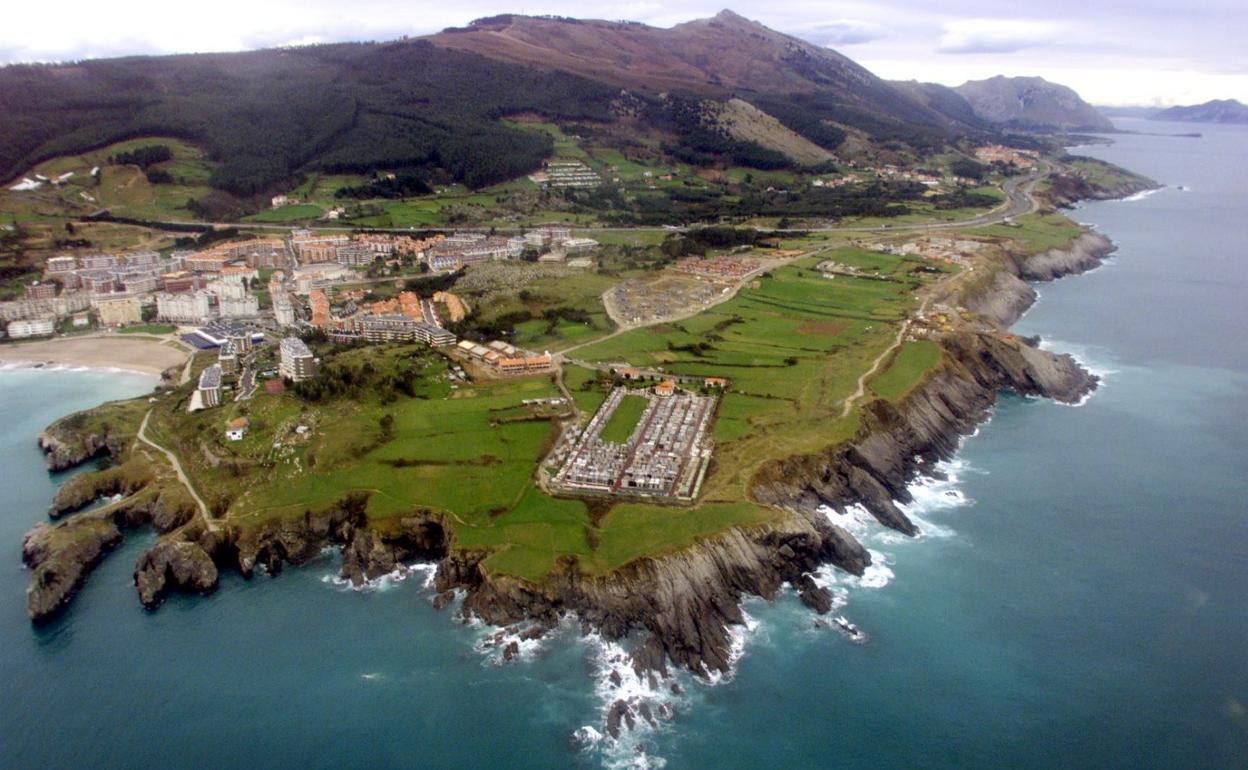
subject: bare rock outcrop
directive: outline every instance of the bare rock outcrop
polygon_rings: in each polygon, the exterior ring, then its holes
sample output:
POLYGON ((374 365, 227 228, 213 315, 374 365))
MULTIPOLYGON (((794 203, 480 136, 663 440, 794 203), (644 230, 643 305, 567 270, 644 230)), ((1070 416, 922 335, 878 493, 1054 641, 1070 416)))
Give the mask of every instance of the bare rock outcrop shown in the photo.
POLYGON ((180 540, 163 540, 139 556, 135 569, 135 582, 141 602, 149 608, 157 605, 169 591, 175 589, 187 592, 207 593, 216 587, 218 576, 218 570, 211 556, 197 543, 180 540))
POLYGON ((1063 248, 1048 249, 1018 262, 1019 275, 1022 279, 1030 281, 1051 281, 1065 276, 1079 274, 1098 267, 1104 258, 1113 252, 1116 248, 1110 239, 1099 233, 1088 231, 1077 237, 1063 248))
POLYGON ((50 619, 67 605, 90 572, 108 551, 121 542, 122 535, 116 524, 109 518, 85 518, 72 528, 39 524, 24 536, 22 544, 22 560, 32 572, 26 593, 28 615, 33 621, 40 622, 50 619))

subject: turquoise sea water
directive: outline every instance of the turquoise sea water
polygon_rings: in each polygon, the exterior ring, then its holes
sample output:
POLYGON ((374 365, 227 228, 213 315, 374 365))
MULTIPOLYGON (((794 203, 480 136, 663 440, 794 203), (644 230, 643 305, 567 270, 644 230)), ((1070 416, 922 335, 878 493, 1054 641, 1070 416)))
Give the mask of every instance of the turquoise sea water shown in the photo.
MULTIPOLYGON (((925 534, 913 542, 854 521, 880 563, 862 582, 828 574, 847 616, 871 637, 861 646, 812 620, 790 594, 772 604, 750 601, 736 676, 710 687, 685 681, 685 694, 664 697, 677 711, 674 721, 614 746, 584 730, 590 749, 570 738, 583 725, 600 729, 612 649, 567 631, 514 664, 500 666, 476 644, 486 633, 432 609, 423 574, 361 593, 334 584, 334 555, 274 579, 228 577, 210 598, 175 597, 155 614, 141 610, 129 581, 133 562, 151 536, 139 532, 101 566, 64 618, 37 630, 25 621, 19 537, 42 516, 54 487, 33 444, 39 428, 74 407, 145 390, 150 380, 113 374, 0 371, 1 547, 10 555, 0 574, 0 767, 215 767, 242 764, 279 768, 538 767, 644 764, 689 767, 965 768, 1006 767, 1236 768, 1248 766, 1248 260, 1242 241, 1248 209, 1248 129, 1201 125, 1202 139, 1121 135, 1113 146, 1081 150, 1150 175, 1168 188, 1136 200, 1087 204, 1072 215, 1114 238, 1121 251, 1092 274, 1041 286, 1042 300, 1017 326, 1105 373, 1104 387, 1079 408, 1007 397, 951 466, 952 480, 922 487, 915 509, 925 534)), ((1193 127, 1122 121, 1127 129, 1189 131, 1193 127)))

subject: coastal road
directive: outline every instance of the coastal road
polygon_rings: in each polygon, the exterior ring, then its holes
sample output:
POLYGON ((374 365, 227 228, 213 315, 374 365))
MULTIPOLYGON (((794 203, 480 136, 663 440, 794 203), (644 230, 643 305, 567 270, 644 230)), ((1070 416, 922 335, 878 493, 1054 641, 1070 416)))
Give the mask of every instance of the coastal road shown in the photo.
POLYGON ((138 438, 145 443, 164 454, 171 464, 179 480, 187 489, 199 507, 206 526, 208 530, 214 532, 219 529, 219 525, 210 514, 209 508, 193 487, 176 456, 168 450, 157 444, 147 437, 146 431, 151 413, 149 408, 142 421, 138 434, 138 438))

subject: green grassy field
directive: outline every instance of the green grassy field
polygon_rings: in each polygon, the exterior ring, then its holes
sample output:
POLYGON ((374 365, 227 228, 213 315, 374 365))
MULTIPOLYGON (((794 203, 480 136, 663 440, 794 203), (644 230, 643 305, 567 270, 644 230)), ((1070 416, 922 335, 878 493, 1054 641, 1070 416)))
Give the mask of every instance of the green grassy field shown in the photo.
POLYGON ((470 270, 466 288, 457 289, 483 322, 491 322, 501 317, 527 313, 532 318, 516 324, 515 345, 534 350, 558 350, 609 333, 614 327, 602 304, 601 295, 619 280, 590 270, 578 270, 559 265, 537 265, 503 262, 475 267, 470 270), (584 313, 588 321, 574 320, 565 317, 549 318, 545 314, 565 310, 584 313))
MULTIPOLYGON (((893 342, 899 324, 916 305, 912 290, 933 277, 913 272, 918 261, 844 246, 802 259, 772 272, 728 302, 683 321, 636 330, 575 351, 577 358, 592 361, 627 361, 634 366, 659 367, 676 374, 725 377, 732 383, 721 403, 715 427, 716 463, 704 486, 703 506, 711 505, 722 517, 755 516, 758 512, 740 503, 748 499, 749 480, 760 464, 801 452, 813 452, 849 437, 857 427, 857 413, 841 419, 842 401, 856 389, 858 375, 893 342), (826 258, 880 272, 880 278, 838 276, 830 281, 813 268, 826 258)), ((806 246, 824 243, 813 239, 806 246)))
POLYGON ((621 444, 626 442, 636 428, 642 415, 648 406, 648 401, 645 397, 630 394, 623 397, 613 412, 600 434, 601 440, 612 443, 621 444))
POLYGON ((9 212, 23 220, 58 223, 106 208, 116 215, 148 219, 194 219, 185 205, 189 198, 198 198, 209 192, 208 180, 216 164, 208 160, 202 150, 184 141, 167 137, 146 137, 117 143, 82 154, 53 158, 38 165, 30 171, 52 178, 72 172, 72 176, 59 186, 45 185, 36 191, 20 192, 0 189, 0 211, 9 212), (108 159, 116 154, 162 144, 171 150, 171 160, 153 165, 150 169, 169 173, 174 183, 151 184, 139 167, 110 165, 108 159), (90 171, 97 166, 101 169, 98 178, 92 177, 90 171))
POLYGON ((900 400, 917 384, 921 381, 924 375, 938 364, 941 358, 941 348, 936 342, 929 340, 920 340, 905 343, 899 349, 887 368, 874 377, 869 384, 872 391, 880 397, 895 402, 900 400))
POLYGON ((1014 242, 1014 247, 1026 253, 1034 253, 1053 248, 1063 247, 1083 232, 1083 228, 1062 214, 1056 212, 1028 214, 1014 218, 1013 224, 1000 224, 974 230, 975 235, 984 235, 1007 239, 1014 242))
POLYGON ((317 219, 323 216, 324 210, 319 206, 311 204, 295 204, 276 209, 271 209, 246 217, 246 221, 269 223, 275 223, 296 222, 317 219))

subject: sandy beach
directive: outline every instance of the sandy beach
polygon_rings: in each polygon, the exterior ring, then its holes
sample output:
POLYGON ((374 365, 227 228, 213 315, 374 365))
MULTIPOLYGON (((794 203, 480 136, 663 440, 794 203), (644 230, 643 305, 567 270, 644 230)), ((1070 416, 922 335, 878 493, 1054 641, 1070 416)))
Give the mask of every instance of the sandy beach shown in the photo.
POLYGON ((99 336, 94 337, 66 338, 0 345, 0 364, 33 364, 40 363, 99 368, 116 368, 157 375, 170 367, 185 363, 189 353, 179 345, 151 338, 123 336, 99 336))

